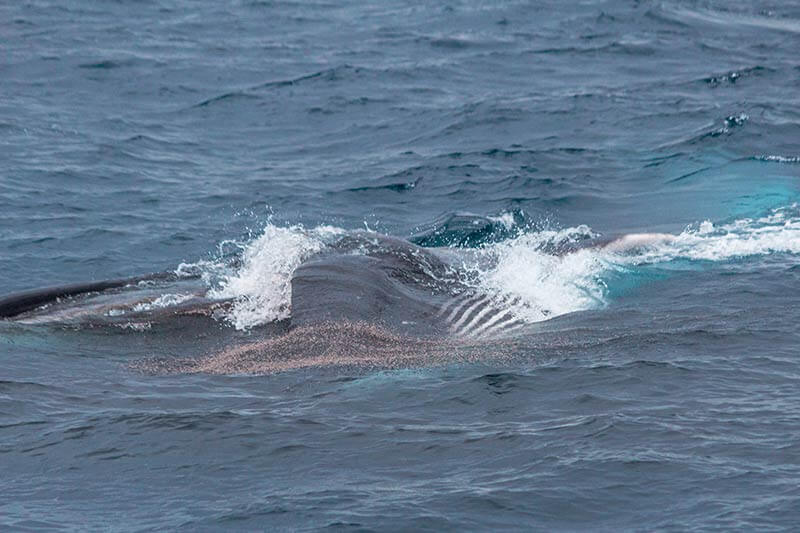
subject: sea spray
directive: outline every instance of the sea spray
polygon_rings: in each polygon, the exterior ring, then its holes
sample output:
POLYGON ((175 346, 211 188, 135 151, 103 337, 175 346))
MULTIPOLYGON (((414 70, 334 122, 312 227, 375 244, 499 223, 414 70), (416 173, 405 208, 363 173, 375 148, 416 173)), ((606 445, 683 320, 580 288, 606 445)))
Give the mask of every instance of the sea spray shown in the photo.
POLYGON ((229 322, 238 329, 244 329, 261 324, 284 319, 290 317, 291 289, 291 277, 294 271, 306 258, 322 249, 328 239, 333 236, 339 234, 341 230, 328 226, 321 226, 311 230, 305 230, 302 226, 280 227, 268 223, 261 235, 250 243, 244 250, 240 268, 231 274, 224 275, 219 287, 210 292, 209 296, 222 299, 229 298, 235 299, 234 305, 228 316, 229 322))

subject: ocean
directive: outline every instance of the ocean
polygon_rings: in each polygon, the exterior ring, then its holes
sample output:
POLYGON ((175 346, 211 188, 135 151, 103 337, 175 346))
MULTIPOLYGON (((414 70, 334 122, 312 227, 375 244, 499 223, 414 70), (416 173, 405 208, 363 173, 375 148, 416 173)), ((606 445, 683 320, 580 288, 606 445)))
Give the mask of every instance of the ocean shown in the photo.
POLYGON ((800 521, 800 3, 793 1, 650 0, 381 2, 121 0, 103 2, 30 0, 0 4, 0 529, 4 531, 318 531, 496 531, 792 531, 800 521))

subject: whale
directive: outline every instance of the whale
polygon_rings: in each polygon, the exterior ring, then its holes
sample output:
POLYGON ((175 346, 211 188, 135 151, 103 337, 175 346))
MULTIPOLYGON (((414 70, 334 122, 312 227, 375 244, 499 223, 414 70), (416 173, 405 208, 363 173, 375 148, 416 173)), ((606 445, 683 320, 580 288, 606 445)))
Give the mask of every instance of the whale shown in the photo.
POLYGON ((132 277, 67 284, 27 290, 10 294, 0 298, 0 318, 9 319, 62 299, 90 293, 96 293, 133 285, 142 282, 175 278, 173 273, 164 272, 132 277))
MULTIPOLYGON (((336 321, 374 323, 399 333, 421 336, 490 336, 506 333, 525 325, 513 312, 514 301, 499 301, 475 289, 474 272, 462 268, 468 249, 426 248, 403 239, 365 231, 356 231, 345 234, 302 261, 291 275, 291 313, 283 324, 286 329, 336 321)), ((235 302, 233 298, 215 298, 197 275, 179 275, 174 272, 161 272, 131 277, 61 285, 23 291, 0 297, 0 319, 25 323, 48 323, 69 322, 73 324, 110 325, 136 320, 163 321, 183 316, 201 316, 220 320, 235 302), (167 292, 184 294, 181 300, 159 306, 150 304, 167 292)), ((661 233, 640 233, 576 244, 552 252, 562 256, 589 247, 605 249, 620 254, 674 239, 674 235, 661 233)))
MULTIPOLYGON (((156 357, 133 361, 130 368, 148 373, 177 373, 266 374, 313 367, 402 368, 485 360, 513 355, 516 343, 536 328, 518 315, 519 301, 494 297, 480 290, 476 270, 463 268, 487 259, 477 249, 424 247, 400 238, 364 231, 352 231, 339 236, 301 260, 289 277, 290 295, 288 316, 254 327, 241 335, 225 324, 237 303, 237 298, 220 298, 199 275, 167 272, 33 289, 0 297, 0 321, 34 327, 43 325, 76 329, 116 328, 184 339, 213 336, 220 342, 193 358, 156 357)), ((615 254, 633 253, 638 249, 674 239, 673 235, 654 233, 572 242, 546 252, 560 257, 588 248, 604 249, 615 254)))
MULTIPOLYGON (((27 290, 0 298, 0 321, 28 326, 47 325, 74 328, 118 328, 140 332, 161 332, 187 339, 197 336, 217 335, 222 343, 212 351, 191 359, 157 358, 133 362, 130 367, 149 373, 223 373, 265 374, 314 367, 403 368, 444 363, 481 361, 513 354, 515 343, 537 327, 519 315, 520 301, 495 297, 480 290, 475 270, 465 269, 463 264, 480 262, 483 256, 475 249, 426 248, 402 239, 369 232, 349 232, 301 260, 290 276, 289 316, 254 327, 238 337, 225 323, 237 302, 236 298, 218 298, 199 276, 187 276, 169 272, 27 290)), ((590 247, 621 254, 675 239, 671 234, 630 234, 616 238, 571 244, 551 252, 562 256, 590 247)))
MULTIPOLYGON (((300 326, 322 321, 348 320, 379 323, 395 331, 424 335, 481 338, 501 337, 524 328, 527 323, 513 311, 520 302, 491 296, 475 288, 474 271, 466 272, 460 267, 470 250, 425 248, 397 238, 365 232, 356 232, 340 239, 323 251, 304 262, 295 271, 292 278, 292 325, 300 326)), ((576 243, 553 250, 554 255, 565 255, 586 248, 602 249, 617 254, 633 253, 644 248, 674 240, 675 235, 663 233, 637 233, 576 243)), ((472 262, 478 262, 478 257, 471 257, 472 262)))

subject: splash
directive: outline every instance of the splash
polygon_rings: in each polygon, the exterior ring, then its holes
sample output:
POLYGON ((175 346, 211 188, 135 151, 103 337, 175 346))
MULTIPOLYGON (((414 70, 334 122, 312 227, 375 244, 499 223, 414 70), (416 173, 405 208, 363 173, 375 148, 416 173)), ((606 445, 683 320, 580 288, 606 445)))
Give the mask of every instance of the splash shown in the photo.
POLYGON ((612 255, 592 249, 584 249, 558 256, 552 252, 597 236, 586 225, 557 231, 543 231, 525 234, 510 240, 486 246, 482 251, 481 261, 464 265, 472 274, 474 289, 488 295, 499 308, 510 308, 516 317, 528 323, 534 323, 571 312, 593 308, 603 304, 607 288, 602 276, 610 271, 620 268, 612 259, 612 255))
POLYGON ((517 220, 515 217, 515 213, 506 211, 496 216, 488 216, 487 218, 493 222, 500 224, 508 231, 514 230, 517 225, 517 220))
MULTIPOLYGON (((321 249, 333 237, 342 233, 340 229, 324 225, 307 231, 301 226, 279 227, 269 223, 260 236, 245 246, 240 267, 232 272, 226 272, 215 263, 211 265, 210 271, 223 272, 216 287, 208 293, 211 298, 233 299, 234 303, 227 316, 228 321, 238 329, 247 329, 254 326, 287 318, 290 314, 291 290, 291 277, 295 269, 308 257, 321 249)), ((210 267, 204 266, 204 272, 208 272, 210 267)))
POLYGON ((669 245, 659 246, 644 252, 634 259, 640 262, 663 262, 678 259, 713 261, 723 261, 751 256, 775 254, 800 254, 800 208, 797 203, 790 206, 773 209, 765 216, 758 218, 745 218, 717 225, 709 221, 705 221, 696 226, 689 227, 676 237, 669 245))
POLYGON ((688 227, 678 235, 643 234, 626 236, 603 247, 585 248, 558 256, 551 251, 596 236, 589 227, 583 226, 557 231, 546 231, 524 234, 514 239, 486 246, 482 251, 483 260, 464 267, 473 272, 473 287, 494 300, 498 307, 511 308, 515 316, 530 324, 568 313, 602 307, 607 304, 610 280, 621 274, 632 273, 640 266, 669 263, 678 260, 722 262, 740 258, 773 254, 800 254, 800 210, 796 203, 790 206, 774 209, 761 218, 744 218, 717 225, 707 221, 688 227))

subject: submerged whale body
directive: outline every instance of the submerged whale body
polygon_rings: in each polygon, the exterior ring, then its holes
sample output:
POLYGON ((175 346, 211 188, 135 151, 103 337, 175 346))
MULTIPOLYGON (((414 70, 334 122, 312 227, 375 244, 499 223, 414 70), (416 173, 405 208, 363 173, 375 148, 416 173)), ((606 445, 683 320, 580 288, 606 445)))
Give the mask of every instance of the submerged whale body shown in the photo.
MULTIPOLYGON (((290 295, 288 315, 249 330, 248 336, 235 338, 222 332, 219 337, 227 339, 221 350, 195 360, 160 360, 140 366, 147 371, 241 373, 266 373, 315 366, 348 365, 387 368, 422 365, 448 361, 468 361, 508 353, 508 343, 531 325, 517 313, 526 303, 480 291, 479 269, 463 267, 490 260, 475 249, 425 248, 403 240, 368 232, 353 232, 341 236, 304 258, 287 279, 290 295)), ((58 324, 76 328, 119 327, 125 329, 179 331, 183 334, 207 334, 210 320, 219 330, 237 304, 237 298, 219 298, 199 276, 185 276, 169 273, 32 290, 0 298, 0 318, 22 324, 58 324)), ((659 234, 641 234, 602 242, 592 241, 555 251, 554 255, 570 254, 589 245, 620 253, 671 237, 659 234)))
MULTIPOLYGON (((341 235, 301 259, 277 293, 289 293, 288 314, 248 330, 243 336, 224 326, 240 301, 236 298, 222 298, 197 275, 160 274, 31 290, 0 298, 0 318, 18 324, 51 324, 74 328, 118 327, 127 330, 161 332, 178 339, 212 335, 219 340, 208 353, 189 359, 159 357, 134 361, 131 366, 148 373, 183 372, 264 374, 311 367, 401 368, 504 357, 513 352, 515 342, 531 325, 517 313, 526 303, 480 291, 480 272, 491 269, 491 259, 474 249, 425 248, 404 240, 368 232, 352 232, 341 235)), ((553 256, 568 255, 588 246, 605 247, 616 254, 671 237, 657 234, 631 236, 599 242, 588 241, 545 252, 553 256)))

